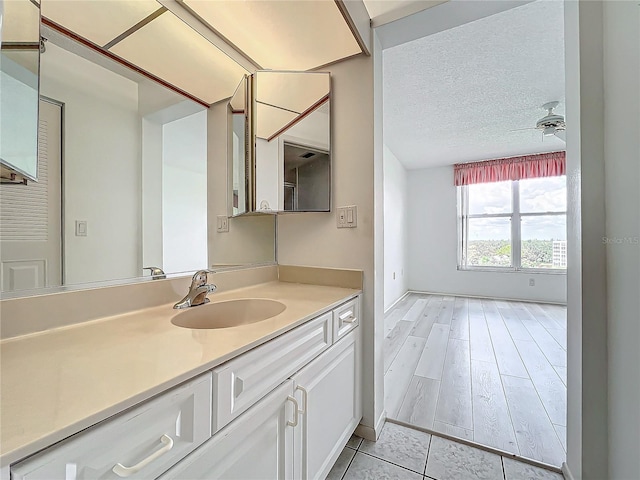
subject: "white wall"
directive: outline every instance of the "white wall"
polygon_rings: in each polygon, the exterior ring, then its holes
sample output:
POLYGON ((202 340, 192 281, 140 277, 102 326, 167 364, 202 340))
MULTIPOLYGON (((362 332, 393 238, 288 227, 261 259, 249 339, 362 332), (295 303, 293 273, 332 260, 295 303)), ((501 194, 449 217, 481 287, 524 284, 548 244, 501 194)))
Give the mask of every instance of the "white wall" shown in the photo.
POLYGON ((228 202, 229 196, 228 188, 233 188, 228 180, 229 162, 227 141, 230 135, 231 122, 228 121, 228 110, 226 102, 220 102, 207 109, 207 147, 208 163, 207 168, 208 184, 207 191, 208 213, 208 251, 209 267, 214 269, 227 266, 275 262, 275 215, 248 215, 229 218, 229 232, 217 233, 216 216, 229 214, 228 202))
POLYGON ((162 197, 163 265, 165 272, 183 272, 207 268, 207 139, 207 114, 205 110, 163 125, 162 141, 163 148, 162 163, 162 197))
POLYGON ((363 425, 374 427, 382 412, 382 382, 380 365, 382 329, 376 324, 382 322, 382 292, 374 294, 375 285, 381 281, 378 277, 374 283, 375 272, 374 255, 374 202, 375 168, 382 170, 382 158, 376 159, 374 149, 374 80, 373 61, 371 57, 358 56, 326 68, 332 73, 332 199, 333 211, 329 213, 303 213, 280 215, 278 219, 278 261, 283 264, 360 269, 364 271, 363 320, 363 425), (335 208, 344 205, 357 205, 357 228, 347 229, 337 229, 335 208), (373 303, 379 300, 379 306, 373 303))
POLYGON ((72 284, 141 276, 140 241, 140 186, 141 182, 140 147, 140 120, 138 114, 137 84, 49 43, 45 54, 41 55, 41 94, 64 103, 63 183, 64 187, 64 283, 72 284), (87 220, 87 237, 75 237, 75 220, 87 220))
POLYGON ((637 453, 640 440, 640 376, 638 372, 640 332, 640 168, 640 143, 637 133, 640 129, 640 10, 635 2, 566 2, 565 7, 567 94, 567 124, 575 127, 567 129, 567 164, 569 183, 569 221, 568 381, 567 465, 574 479, 637 479, 640 475, 640 458, 637 453))
POLYGON ((386 310, 406 292, 408 288, 407 264, 408 240, 407 232, 408 228, 408 182, 407 171, 393 153, 385 144, 383 153, 384 175, 384 309, 386 310))
POLYGON ((458 243, 456 193, 456 188, 453 183, 453 166, 448 166, 408 171, 408 286, 410 290, 449 294, 480 296, 562 303, 566 302, 566 274, 535 274, 529 273, 461 271, 457 269, 458 243), (529 287, 529 278, 535 278, 535 287, 529 287))
MULTIPOLYGON (((142 175, 142 261, 143 267, 158 267, 163 268, 163 244, 162 209, 162 124, 143 116, 141 130, 142 134, 141 147, 142 175)), ((146 270, 145 275, 151 274, 146 270)))
POLYGON ((638 450, 640 443, 640 348, 640 138, 640 23, 640 8, 636 2, 603 2, 604 60, 604 130, 606 234, 611 243, 606 245, 608 306, 607 310, 608 346, 609 470, 608 479, 640 479, 640 456, 638 450))
POLYGON ((567 464, 574 478, 594 479, 609 478, 607 328, 607 281, 606 248, 602 241, 605 234, 604 107, 602 2, 565 2, 566 121, 568 126, 575 125, 567 130, 568 226, 567 232, 568 261, 568 275, 567 356, 568 360, 567 391, 567 464))

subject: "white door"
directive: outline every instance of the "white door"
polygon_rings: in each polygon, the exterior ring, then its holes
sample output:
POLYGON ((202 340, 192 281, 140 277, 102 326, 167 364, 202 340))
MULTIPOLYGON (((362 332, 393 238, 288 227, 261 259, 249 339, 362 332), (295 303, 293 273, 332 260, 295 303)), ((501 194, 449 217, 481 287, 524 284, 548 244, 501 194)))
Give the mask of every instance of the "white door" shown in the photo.
POLYGON ((361 419, 361 409, 359 393, 360 372, 359 329, 357 328, 293 377, 296 387, 296 395, 304 412, 301 421, 301 429, 296 430, 296 461, 294 466, 296 479, 324 479, 337 459, 347 441, 361 419))
POLYGON ((178 479, 191 480, 205 479, 246 480, 281 480, 293 478, 293 432, 297 424, 298 413, 294 403, 290 399, 293 392, 293 382, 289 380, 280 386, 214 436, 198 449, 163 475, 160 480, 178 479))
POLYGON ((39 107, 38 160, 38 182, 29 181, 27 185, 0 185, 0 291, 4 292, 61 285, 62 278, 61 263, 61 154, 62 106, 45 100, 40 100, 39 107))

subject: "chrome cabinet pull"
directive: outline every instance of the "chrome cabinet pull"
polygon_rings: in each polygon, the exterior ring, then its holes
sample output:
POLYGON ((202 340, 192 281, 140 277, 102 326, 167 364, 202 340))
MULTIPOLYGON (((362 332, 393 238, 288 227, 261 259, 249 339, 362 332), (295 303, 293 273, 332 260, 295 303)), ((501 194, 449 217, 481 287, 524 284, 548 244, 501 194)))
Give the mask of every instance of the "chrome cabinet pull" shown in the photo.
POLYGON ((353 310, 348 310, 348 311, 340 315, 339 316, 340 321, 344 323, 354 323, 355 321, 355 316, 353 310))
POLYGON ((130 467, 126 467, 119 463, 114 466, 112 470, 115 474, 122 478, 126 478, 139 471, 147 465, 172 449, 174 444, 173 439, 165 434, 160 439, 160 441, 164 446, 147 457, 135 465, 130 467))
POLYGON ((308 394, 307 390, 303 387, 298 385, 297 387, 296 385, 296 390, 300 390, 302 392, 303 396, 303 408, 302 410, 298 410, 299 414, 306 414, 307 410, 308 394))
POLYGON ((294 405, 294 417, 293 421, 287 421, 287 425, 292 427, 296 427, 298 425, 299 405, 296 399, 292 396, 287 396, 287 400, 291 401, 294 405))

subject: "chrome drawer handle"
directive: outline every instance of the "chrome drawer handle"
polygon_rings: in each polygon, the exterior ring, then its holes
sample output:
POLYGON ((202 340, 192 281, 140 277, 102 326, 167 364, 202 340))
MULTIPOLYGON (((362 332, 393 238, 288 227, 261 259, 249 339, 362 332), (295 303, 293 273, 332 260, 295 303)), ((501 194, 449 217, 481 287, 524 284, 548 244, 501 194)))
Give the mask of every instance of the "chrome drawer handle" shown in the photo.
POLYGON ((121 463, 117 463, 112 470, 115 474, 122 478, 126 478, 139 471, 147 465, 172 449, 174 444, 173 439, 165 434, 159 439, 164 446, 147 457, 134 466, 128 467, 123 466, 121 463))
POLYGON ((354 323, 356 319, 353 310, 350 310, 340 315, 339 318, 342 322, 347 323, 354 323))

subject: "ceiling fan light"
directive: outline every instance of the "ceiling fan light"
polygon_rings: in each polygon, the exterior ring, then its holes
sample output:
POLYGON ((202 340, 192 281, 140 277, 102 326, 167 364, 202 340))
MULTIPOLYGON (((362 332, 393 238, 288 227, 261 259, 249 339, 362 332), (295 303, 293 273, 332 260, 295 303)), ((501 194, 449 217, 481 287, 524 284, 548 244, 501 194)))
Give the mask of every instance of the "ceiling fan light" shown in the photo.
POLYGON ((550 136, 555 134, 556 130, 557 129, 553 126, 549 126, 545 128, 544 127, 543 134, 545 136, 550 136))

